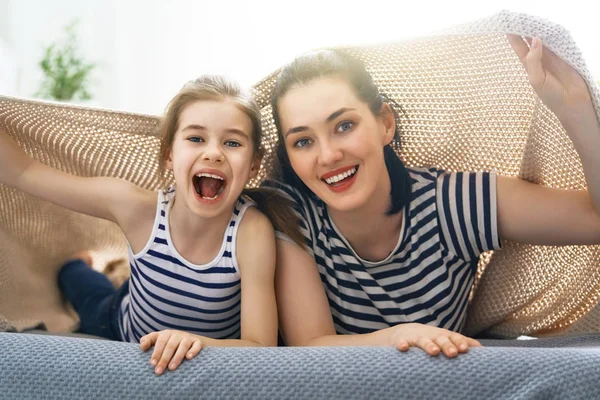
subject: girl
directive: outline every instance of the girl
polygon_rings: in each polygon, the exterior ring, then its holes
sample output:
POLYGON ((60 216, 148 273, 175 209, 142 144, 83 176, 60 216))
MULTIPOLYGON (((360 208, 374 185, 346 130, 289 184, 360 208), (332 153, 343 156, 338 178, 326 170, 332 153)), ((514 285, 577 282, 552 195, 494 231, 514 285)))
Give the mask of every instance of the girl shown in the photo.
POLYGON ((500 238, 525 243, 555 245, 600 243, 600 128, 587 86, 581 76, 557 56, 543 48, 539 37, 529 41, 530 47, 519 37, 510 36, 509 41, 526 68, 531 84, 545 104, 556 114, 569 134, 582 160, 589 191, 566 191, 542 187, 522 180, 497 176, 493 173, 445 173, 434 168, 406 168, 389 144, 399 139, 396 119, 391 103, 381 94, 361 62, 337 51, 321 51, 298 58, 279 73, 271 101, 279 138, 274 171, 266 185, 277 188, 294 201, 306 245, 296 246, 281 235, 277 243, 276 289, 281 332, 289 345, 392 345, 404 351, 414 345, 436 356, 440 351, 450 358, 480 343, 458 333, 462 326, 479 254, 485 251, 500 248, 500 238))
POLYGON ((93 270, 81 259, 70 261, 59 272, 59 286, 80 316, 81 332, 129 342, 140 342, 143 351, 155 346, 151 361, 159 375, 167 368, 174 370, 184 358, 191 359, 205 346, 274 346, 277 341, 277 316, 274 291, 275 239, 272 224, 255 206, 267 213, 280 229, 288 230, 279 221, 294 222, 293 214, 278 201, 266 207, 271 194, 263 190, 243 191, 249 180, 257 175, 261 160, 261 132, 260 113, 254 102, 235 85, 222 78, 206 76, 185 85, 168 106, 161 128, 161 164, 173 173, 177 185, 157 193, 142 189, 124 180, 104 177, 85 178, 68 174, 37 162, 26 156, 4 132, 0 132, 0 182, 72 210, 116 222, 128 240, 131 280, 115 291, 105 276, 93 270))

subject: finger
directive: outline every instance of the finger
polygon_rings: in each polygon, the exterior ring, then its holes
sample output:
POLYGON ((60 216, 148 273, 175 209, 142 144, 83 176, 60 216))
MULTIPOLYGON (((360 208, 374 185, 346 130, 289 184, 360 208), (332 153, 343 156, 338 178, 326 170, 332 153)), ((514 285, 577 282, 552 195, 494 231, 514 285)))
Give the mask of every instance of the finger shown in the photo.
POLYGON ((398 339, 396 343, 396 348, 400 351, 405 352, 409 350, 410 346, 408 342, 404 339, 398 339))
POLYGON ((160 359, 159 359, 154 372, 158 375, 160 375, 166 370, 169 363, 173 357, 179 346, 181 340, 179 335, 172 335, 163 350, 160 359))
POLYGON ((179 344, 175 353, 171 359, 168 365, 168 370, 174 371, 181 363, 185 359, 186 354, 192 345, 192 341, 188 338, 184 338, 179 344))
POLYGON ((151 365, 156 367, 158 363, 162 356, 162 354, 171 336, 171 333, 167 331, 164 331, 159 334, 157 338, 154 346, 154 350, 151 357, 151 365))
POLYGON ((436 356, 440 353, 440 349, 431 339, 423 337, 420 337, 417 341, 417 346, 422 349, 430 355, 432 356, 436 356))
POLYGON ((529 47, 520 35, 516 35, 508 34, 507 38, 511 46, 517 55, 521 60, 524 65, 525 59, 529 51, 529 47))
POLYGON ((537 37, 532 39, 530 50, 525 59, 525 66, 529 79, 531 85, 536 89, 541 89, 544 85, 546 78, 546 73, 543 67, 542 58, 543 53, 541 40, 537 37))
POLYGON ((482 347, 481 343, 480 342, 476 340, 471 338, 467 338, 467 343, 469 347, 482 347))
POLYGON ((144 336, 140 339, 140 347, 142 351, 146 351, 152 347, 156 340, 159 334, 158 332, 153 332, 149 334, 144 336))
POLYGON ((457 349, 459 353, 465 353, 468 351, 469 345, 468 340, 469 338, 460 334, 456 333, 452 334, 449 338, 451 342, 452 342, 457 349))
POLYGON ((452 341, 447 337, 447 336, 443 335, 434 339, 434 343, 436 343, 440 348, 446 357, 450 358, 454 358, 458 355, 458 351, 456 347, 452 341))
POLYGON ((190 349, 186 355, 186 357, 188 360, 193 358, 203 349, 203 345, 202 341, 200 339, 196 340, 195 340, 190 349))

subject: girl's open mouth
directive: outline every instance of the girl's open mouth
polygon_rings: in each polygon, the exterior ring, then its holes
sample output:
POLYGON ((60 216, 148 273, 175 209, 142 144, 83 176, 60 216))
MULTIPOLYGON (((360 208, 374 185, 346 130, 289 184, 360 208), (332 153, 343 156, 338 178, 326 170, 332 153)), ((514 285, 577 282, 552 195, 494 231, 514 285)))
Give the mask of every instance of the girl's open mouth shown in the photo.
POLYGON ((196 192, 203 200, 212 201, 216 200, 223 192, 227 184, 226 180, 222 177, 214 174, 206 173, 201 173, 193 176, 193 184, 196 192))

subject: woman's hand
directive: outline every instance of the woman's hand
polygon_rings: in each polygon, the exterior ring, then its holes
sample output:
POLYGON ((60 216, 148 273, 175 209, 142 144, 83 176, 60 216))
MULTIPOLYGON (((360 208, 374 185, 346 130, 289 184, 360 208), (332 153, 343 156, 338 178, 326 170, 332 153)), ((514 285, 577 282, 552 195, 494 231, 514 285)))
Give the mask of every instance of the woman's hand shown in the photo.
POLYGON ((518 35, 508 35, 509 42, 526 69, 530 83, 542 101, 558 116, 562 123, 569 122, 577 122, 584 105, 592 106, 590 93, 587 84, 578 72, 550 50, 544 47, 540 38, 525 39, 529 45, 518 35))
POLYGON ((480 347, 481 345, 477 340, 467 337, 459 333, 436 327, 417 323, 405 323, 387 329, 389 332, 389 344, 401 351, 408 351, 410 347, 416 347, 420 348, 432 356, 436 356, 441 352, 449 358, 455 357, 460 353, 464 353, 468 352, 469 347, 480 347))
POLYGON ((141 338, 140 343, 140 347, 142 351, 147 351, 154 345, 154 350, 151 357, 151 363, 155 368, 155 373, 160 376, 167 368, 172 371, 176 369, 182 362, 184 358, 189 360, 195 357, 205 346, 201 336, 181 331, 173 330, 164 330, 157 332, 153 332, 141 338))

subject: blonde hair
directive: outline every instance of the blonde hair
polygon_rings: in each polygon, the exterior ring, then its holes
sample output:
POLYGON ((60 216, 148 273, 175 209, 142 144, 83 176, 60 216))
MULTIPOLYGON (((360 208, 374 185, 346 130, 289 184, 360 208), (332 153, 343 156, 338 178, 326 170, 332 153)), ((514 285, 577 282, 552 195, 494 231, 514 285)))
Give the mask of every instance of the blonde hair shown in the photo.
POLYGON ((222 76, 205 75, 185 84, 178 94, 169 102, 161 122, 159 130, 161 141, 159 159, 160 168, 164 171, 166 158, 174 140, 179 124, 181 114, 187 106, 198 101, 219 101, 230 100, 234 102, 238 108, 248 116, 252 123, 252 139, 255 156, 262 157, 262 151, 261 144, 262 134, 261 117, 260 110, 250 94, 243 92, 237 83, 222 76))
MULTIPOLYGON (((171 100, 166 109, 159 128, 161 144, 160 146, 159 161, 160 168, 164 173, 167 156, 172 146, 179 125, 181 113, 189 105, 198 101, 219 101, 230 100, 234 102, 238 108, 250 118, 252 125, 252 139, 255 157, 262 157, 263 151, 261 146, 262 138, 262 129, 260 109, 250 94, 243 91, 237 83, 222 76, 204 75, 184 85, 178 94, 171 100)), ((262 188, 244 189, 242 194, 248 196, 256 203, 258 210, 267 216, 275 229, 285 234, 298 244, 303 245, 305 240, 298 228, 298 217, 293 211, 293 203, 273 189, 262 188)))

